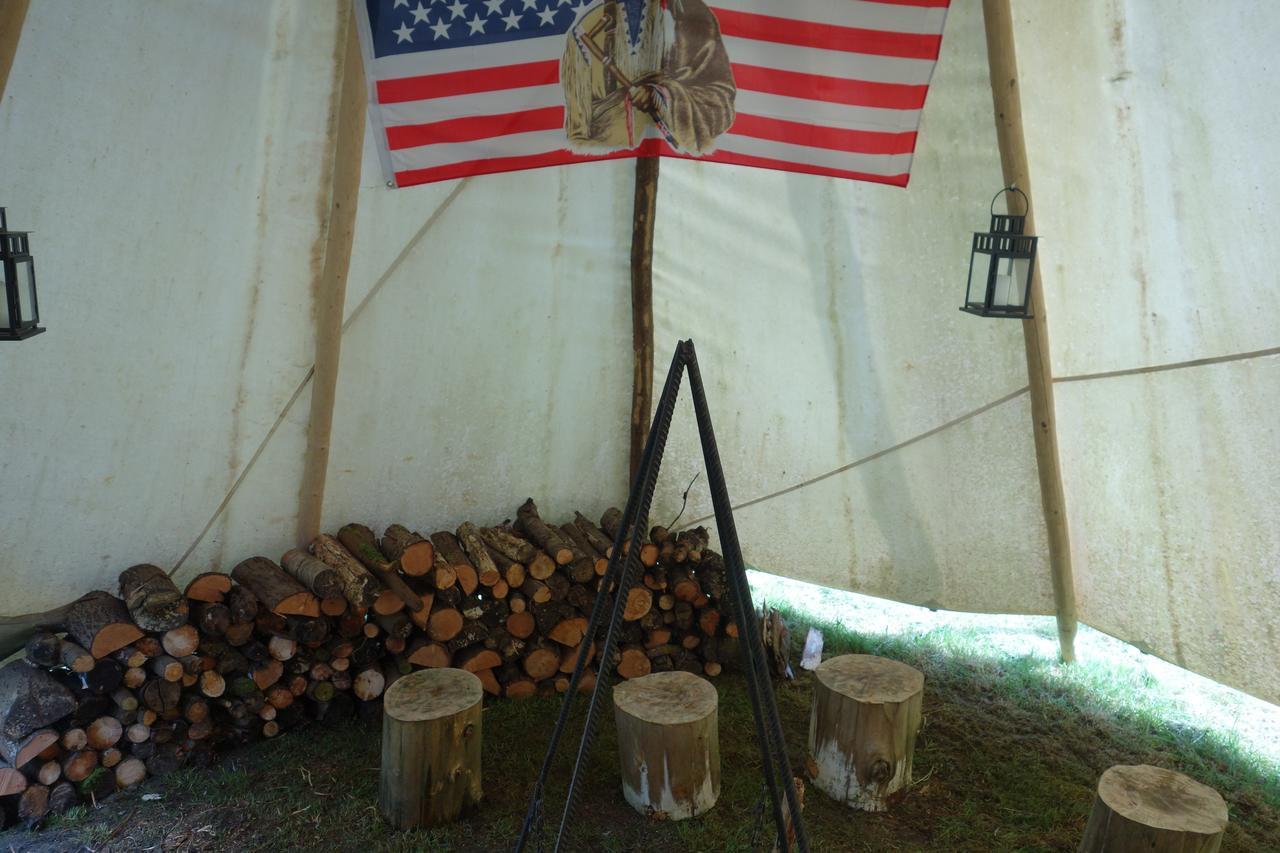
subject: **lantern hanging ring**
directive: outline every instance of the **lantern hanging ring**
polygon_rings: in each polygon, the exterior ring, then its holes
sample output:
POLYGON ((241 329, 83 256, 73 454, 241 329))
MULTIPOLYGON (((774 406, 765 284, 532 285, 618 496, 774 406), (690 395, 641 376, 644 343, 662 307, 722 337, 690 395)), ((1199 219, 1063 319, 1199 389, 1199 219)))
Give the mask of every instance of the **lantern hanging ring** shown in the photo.
MULTIPOLYGON (((989 207, 989 211, 992 216, 995 216, 994 211, 994 207, 995 201, 999 199, 1002 194, 1015 192, 1022 196, 1024 203, 1024 213, 1020 215, 1025 218, 1029 213, 1029 199, 1025 193, 1019 188, 1013 185, 1011 185, 1003 188, 995 194, 989 207)), ((1017 215, 1010 212, 1010 215, 1017 215)))

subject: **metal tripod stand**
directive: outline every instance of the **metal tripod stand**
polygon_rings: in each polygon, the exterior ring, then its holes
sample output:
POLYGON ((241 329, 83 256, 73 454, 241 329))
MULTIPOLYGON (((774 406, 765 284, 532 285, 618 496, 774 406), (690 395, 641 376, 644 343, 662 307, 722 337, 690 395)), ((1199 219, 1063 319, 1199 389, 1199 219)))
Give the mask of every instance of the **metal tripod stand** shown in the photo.
POLYGON ((600 669, 591 697, 553 849, 559 853, 567 844, 583 769, 593 742, 613 656, 616 649, 628 591, 638 579, 640 548, 683 373, 687 369, 726 571, 726 590, 731 613, 742 633, 741 657, 752 707, 764 781, 770 797, 779 851, 791 851, 786 818, 789 812, 796 850, 807 853, 809 848, 759 632, 693 342, 687 339, 677 345, 646 443, 645 449, 595 602, 583 642, 537 780, 514 851, 522 853, 531 842, 543 850, 544 793, 559 743, 563 736, 594 637, 607 625, 599 656, 600 669))

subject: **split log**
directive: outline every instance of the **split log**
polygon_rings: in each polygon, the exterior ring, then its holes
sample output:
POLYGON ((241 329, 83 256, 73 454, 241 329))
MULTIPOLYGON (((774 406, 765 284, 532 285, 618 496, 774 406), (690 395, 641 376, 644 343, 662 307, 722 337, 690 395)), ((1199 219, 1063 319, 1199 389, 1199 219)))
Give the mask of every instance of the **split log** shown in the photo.
MULTIPOLYGON (((599 554, 607 558, 612 550, 612 541, 588 518, 579 512, 575 512, 574 523, 582 534, 591 544, 599 554)), ((619 523, 621 514, 619 511, 619 523)))
POLYGON ((232 576, 235 581, 249 589, 271 612, 281 615, 299 615, 315 617, 320 615, 318 598, 268 558, 258 556, 245 559, 233 569, 232 576))
POLYGON ((162 632, 186 624, 189 606, 186 598, 163 569, 151 564, 138 564, 127 569, 119 575, 119 593, 136 625, 146 631, 162 632))
POLYGON ((0 733, 0 755, 6 763, 16 769, 20 769, 39 756, 50 747, 59 744, 59 735, 53 728, 42 728, 34 731, 19 739, 12 739, 0 733))
POLYGON ((651 661, 643 647, 632 645, 621 647, 616 668, 617 673, 624 679, 636 679, 649 675, 652 670, 651 661))
POLYGON ((520 589, 526 599, 535 604, 540 604, 545 603, 551 600, 551 591, 544 581, 531 577, 527 577, 520 589))
POLYGON ((532 680, 525 678, 518 678, 510 681, 503 688, 503 694, 505 698, 514 699, 521 699, 530 698, 537 695, 537 686, 532 680))
POLYGON ((88 594, 69 606, 66 616, 66 626, 70 635, 96 658, 100 659, 142 637, 144 633, 133 622, 123 601, 105 592, 96 591, 88 594))
POLYGON ((82 749, 68 754, 62 761, 62 772, 65 779, 72 782, 80 782, 86 779, 98 767, 99 759, 97 751, 88 749, 82 749))
POLYGON ((557 566, 556 562, 547 554, 541 551, 537 551, 534 556, 527 565, 527 577, 539 580, 545 580, 550 577, 555 573, 557 566))
POLYGON ((623 514, 621 510, 615 507, 610 507, 604 511, 601 517, 599 525, 610 541, 610 545, 616 540, 622 524, 623 514))
POLYGON ((640 619, 651 611, 653 604, 653 596, 651 591, 642 586, 634 586, 628 591, 622 619, 626 621, 635 621, 640 619))
POLYGON ((379 548, 372 532, 366 525, 352 523, 345 525, 339 530, 338 539, 360 562, 363 566, 388 588, 401 598, 409 609, 415 612, 425 609, 422 600, 408 585, 400 575, 395 566, 386 560, 379 548))
POLYGON ((230 610, 227 606, 221 603, 201 603, 195 609, 193 621, 199 631, 211 637, 221 637, 232 622, 230 610))
MULTIPOLYGON (((602 552, 598 551, 590 540, 575 523, 569 523, 559 526, 561 531, 585 557, 585 562, 590 564, 592 570, 583 577, 579 577, 582 573, 581 568, 570 572, 574 580, 583 583, 589 581, 593 575, 602 576, 607 569, 608 560, 602 552)), ((571 566, 578 566, 579 561, 575 561, 571 566)))
POLYGON ((63 814, 81 802, 81 798, 76 788, 72 783, 64 781, 52 786, 49 798, 49 808, 51 814, 63 814))
POLYGON ((505 625, 507 630, 511 635, 520 639, 526 639, 533 634, 536 626, 533 614, 527 611, 512 613, 507 617, 505 625))
POLYGON ((364 567, 339 541, 326 534, 319 534, 311 544, 311 552, 319 559, 338 572, 343 593, 353 608, 362 610, 371 606, 382 585, 364 567))
POLYGON ((164 716, 177 713, 181 696, 182 686, 180 682, 173 682, 160 679, 154 679, 144 684, 139 697, 143 705, 158 715, 164 716))
POLYGON ((874 656, 853 654, 829 659, 816 668, 808 741, 811 775, 816 785, 831 797, 863 811, 886 812, 890 796, 911 784, 913 751, 920 724, 924 677, 919 671, 900 662, 874 656))
POLYGON ((565 646, 576 647, 581 643, 588 627, 588 619, 584 617, 575 617, 560 621, 547 635, 548 639, 565 646))
POLYGON ((218 572, 206 572, 198 575, 188 583, 184 593, 185 597, 192 600, 210 603, 221 603, 232 588, 232 581, 229 575, 218 572))
POLYGON ((59 665, 62 640, 54 633, 47 631, 36 631, 28 640, 24 649, 26 660, 35 666, 49 668, 59 665))
POLYGON ((102 716, 93 721, 86 730, 88 747, 99 751, 114 747, 119 741, 123 734, 123 726, 118 720, 110 716, 102 716))
POLYGON ((522 532, 526 535, 553 559, 557 565, 566 565, 585 556, 576 550, 571 541, 566 540, 562 533, 542 520, 535 504, 531 497, 517 510, 517 522, 522 532))
POLYGON ((471 522, 465 522, 458 527, 456 533, 458 542, 469 558, 476 571, 478 580, 481 585, 491 587, 503 577, 490 555, 486 546, 479 534, 478 528, 471 522))
POLYGON ((384 532, 381 542, 381 549, 388 560, 399 565, 404 574, 414 577, 425 575, 434 568, 434 546, 430 541, 398 524, 392 524, 384 532))
POLYGON ((193 626, 188 624, 167 631, 161 639, 162 647, 166 653, 176 658, 182 658, 194 653, 199 646, 200 640, 198 630, 193 626))
POLYGON ((14 660, 0 668, 0 736, 17 741, 25 738, 34 731, 51 725, 74 711, 77 703, 71 691, 43 670, 32 666, 24 660, 14 660))
POLYGON ((147 778, 147 767, 143 760, 136 758, 129 758, 119 764, 115 769, 115 780, 118 787, 124 789, 139 784, 147 778))
POLYGON ((1227 805, 1217 791, 1174 771, 1148 765, 1116 765, 1103 773, 1079 849, 1080 853, 1102 853, 1106 851, 1151 851, 1155 853, 1216 853, 1220 850, 1228 821, 1227 805))
POLYGON ((254 623, 259 610, 259 603, 257 597, 246 586, 236 586, 229 593, 227 597, 227 604, 233 624, 240 623, 254 623))
POLYGON ((717 692, 706 680, 684 672, 657 673, 615 685, 613 692, 624 798, 643 816, 680 820, 702 814, 714 805, 720 793, 720 758, 718 745, 717 692))
POLYGON ((18 801, 16 809, 18 818, 28 829, 32 828, 46 817, 49 811, 49 799, 50 789, 42 784, 31 784, 22 793, 18 801))
POLYGON ((490 547, 510 560, 522 564, 527 564, 534 556, 537 550, 533 544, 518 536, 509 529, 500 527, 480 529, 480 536, 490 547))
POLYGON ((441 607, 432 612, 429 620, 427 632, 430 638, 438 642, 443 642, 453 639, 462 629, 464 622, 462 614, 459 610, 447 607, 441 607))
POLYGON ((481 738, 483 685, 475 675, 455 669, 424 670, 397 680, 385 697, 379 803, 380 812, 397 829, 435 826, 451 822, 481 802, 481 738))
POLYGON ((322 561, 300 549, 291 549, 283 554, 280 561, 282 568, 320 599, 344 596, 342 579, 338 571, 322 561))
POLYGON ((200 674, 198 683, 201 694, 209 698, 216 698, 224 694, 226 686, 224 676, 215 670, 209 670, 200 674))
POLYGON ((375 699, 382 695, 386 685, 385 678, 380 669, 370 668, 357 673, 353 681, 351 689, 356 698, 366 701, 375 699))
MULTIPOLYGON (((4 797, 22 793, 28 785, 27 777, 19 770, 11 767, 0 761, 0 797, 4 797)), ((0 808, 0 823, 3 823, 3 810, 0 808)))
POLYGON ((474 673, 480 681, 485 694, 496 696, 502 695, 502 687, 491 669, 485 669, 474 673))
POLYGON ((431 668, 442 668, 451 666, 451 656, 445 646, 439 643, 426 643, 413 651, 409 656, 409 661, 414 665, 431 668))
POLYGON ((161 655, 151 660, 149 665, 152 672, 167 681, 174 682, 181 681, 184 674, 183 665, 176 659, 169 655, 161 655))
POLYGON ((455 665, 460 669, 473 673, 498 667, 502 664, 502 657, 495 651, 481 647, 471 649, 460 654, 455 665))
POLYGON ((527 651, 522 661, 522 667, 525 673, 536 682, 551 678, 559 671, 560 653, 554 645, 542 639, 538 639, 529 642, 527 651))
POLYGON ((77 727, 72 727, 63 732, 60 743, 64 750, 73 751, 81 750, 87 747, 88 743, 87 734, 83 728, 77 727))

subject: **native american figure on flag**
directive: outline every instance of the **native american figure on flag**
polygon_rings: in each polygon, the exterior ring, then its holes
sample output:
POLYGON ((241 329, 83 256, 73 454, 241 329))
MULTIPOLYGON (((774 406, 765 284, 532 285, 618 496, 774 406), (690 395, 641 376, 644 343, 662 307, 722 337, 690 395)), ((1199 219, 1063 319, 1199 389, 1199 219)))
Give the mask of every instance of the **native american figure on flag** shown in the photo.
POLYGON ((559 73, 566 99, 565 128, 572 150, 587 153, 632 149, 639 145, 651 126, 672 146, 683 153, 698 155, 712 152, 717 137, 734 123, 736 87, 716 17, 702 0, 604 0, 583 12, 570 30, 559 73))

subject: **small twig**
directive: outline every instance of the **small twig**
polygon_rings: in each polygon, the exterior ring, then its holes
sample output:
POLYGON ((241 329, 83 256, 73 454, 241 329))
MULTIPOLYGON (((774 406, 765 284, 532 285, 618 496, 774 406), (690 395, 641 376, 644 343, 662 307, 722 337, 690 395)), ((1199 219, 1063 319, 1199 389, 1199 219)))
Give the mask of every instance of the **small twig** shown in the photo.
POLYGON ((668 526, 668 530, 674 529, 675 525, 683 514, 687 505, 688 497, 693 485, 699 477, 701 472, 697 472, 682 495, 682 505, 678 514, 668 526))

